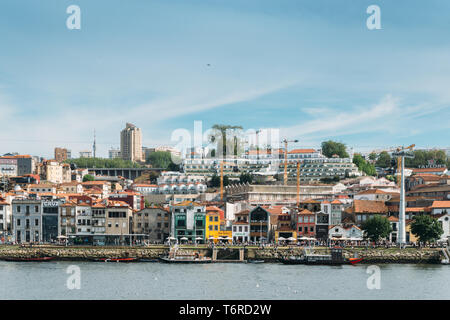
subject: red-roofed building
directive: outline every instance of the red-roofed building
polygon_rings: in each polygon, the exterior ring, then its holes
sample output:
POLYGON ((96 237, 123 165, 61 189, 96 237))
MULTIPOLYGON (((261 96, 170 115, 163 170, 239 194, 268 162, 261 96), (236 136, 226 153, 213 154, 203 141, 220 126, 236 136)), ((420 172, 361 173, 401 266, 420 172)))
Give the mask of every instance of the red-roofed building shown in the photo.
POLYGON ((303 237, 316 237, 315 230, 316 223, 315 218, 315 214, 307 209, 304 209, 297 214, 297 219, 296 223, 297 227, 296 229, 298 238, 303 237))

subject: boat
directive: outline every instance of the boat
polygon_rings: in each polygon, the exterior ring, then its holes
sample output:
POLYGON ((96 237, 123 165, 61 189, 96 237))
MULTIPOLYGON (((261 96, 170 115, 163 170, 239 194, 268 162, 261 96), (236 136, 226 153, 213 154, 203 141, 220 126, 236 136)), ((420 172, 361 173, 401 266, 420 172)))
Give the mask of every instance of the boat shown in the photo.
POLYGON ((294 264, 317 265, 340 265, 349 264, 354 265, 362 261, 364 258, 344 258, 342 252, 342 248, 338 247, 331 248, 331 254, 314 254, 304 250, 303 254, 299 256, 295 256, 283 257, 277 259, 284 264, 294 264))
POLYGON ((140 261, 138 262, 158 262, 161 260, 157 259, 152 259, 142 258, 138 260, 140 261))
POLYGON ((251 259, 246 261, 248 262, 246 263, 252 263, 257 264, 266 262, 263 260, 257 260, 251 259))
POLYGON ((157 259, 162 262, 167 263, 211 263, 212 259, 208 257, 206 257, 202 255, 198 252, 192 253, 179 253, 177 244, 176 246, 171 247, 169 252, 167 256, 161 256, 157 259))
POLYGON ((50 261, 54 259, 54 257, 49 257, 45 256, 47 257, 39 257, 29 258, 11 257, 6 257, 2 259, 6 261, 25 262, 46 262, 50 261))
POLYGON ((130 258, 102 258, 96 259, 93 261, 106 262, 134 262, 138 261, 138 259, 133 257, 128 257, 130 258))
POLYGON ((207 257, 197 258, 190 256, 177 256, 175 257, 163 256, 158 258, 160 261, 166 263, 200 263, 198 264, 207 263, 211 263, 213 259, 207 257))

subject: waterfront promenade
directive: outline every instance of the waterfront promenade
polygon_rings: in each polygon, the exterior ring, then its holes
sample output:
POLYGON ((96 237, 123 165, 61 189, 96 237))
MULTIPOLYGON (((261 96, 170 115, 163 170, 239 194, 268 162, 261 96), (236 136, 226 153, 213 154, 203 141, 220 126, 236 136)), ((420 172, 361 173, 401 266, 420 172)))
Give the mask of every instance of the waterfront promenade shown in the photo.
MULTIPOLYGON (((0 245, 0 260, 5 258, 12 257, 28 258, 46 256, 54 257, 55 260, 68 261, 89 261, 99 258, 134 257, 141 259, 155 259, 162 255, 167 254, 170 246, 158 245, 123 247, 74 246, 60 246, 44 245, 29 247, 21 247, 17 245, 0 245)), ((343 251, 345 257, 352 257, 355 255, 364 258, 363 263, 440 263, 443 258, 443 255, 440 248, 410 248, 400 249, 396 247, 387 248, 385 247, 368 248, 364 247, 346 247, 343 251)), ((270 247, 246 246, 244 250, 245 256, 245 260, 250 259, 260 259, 266 262, 277 262, 278 257, 289 255, 300 255, 304 247, 296 246, 270 247)), ((190 253, 198 252, 206 256, 212 257, 212 249, 206 245, 186 246, 181 245, 178 250, 190 253)), ((243 246, 230 246, 226 247, 215 247, 226 253, 238 252, 243 246)), ((314 247, 312 250, 316 253, 324 253, 329 249, 325 247, 314 247)))

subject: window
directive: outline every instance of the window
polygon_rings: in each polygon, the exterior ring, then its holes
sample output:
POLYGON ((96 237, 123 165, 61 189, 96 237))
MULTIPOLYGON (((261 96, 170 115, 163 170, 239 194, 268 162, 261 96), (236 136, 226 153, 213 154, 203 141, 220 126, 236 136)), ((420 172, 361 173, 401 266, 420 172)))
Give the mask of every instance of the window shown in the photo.
POLYGON ((19 219, 17 219, 17 226, 20 226, 21 224, 21 220, 19 219))
POLYGON ((38 226, 39 224, 39 219, 35 219, 35 226, 38 226))
MULTIPOLYGON (((19 213, 22 211, 20 209, 22 208, 19 206, 17 206, 17 212, 19 213)), ((20 221, 20 220, 19 219, 19 221, 20 221)))

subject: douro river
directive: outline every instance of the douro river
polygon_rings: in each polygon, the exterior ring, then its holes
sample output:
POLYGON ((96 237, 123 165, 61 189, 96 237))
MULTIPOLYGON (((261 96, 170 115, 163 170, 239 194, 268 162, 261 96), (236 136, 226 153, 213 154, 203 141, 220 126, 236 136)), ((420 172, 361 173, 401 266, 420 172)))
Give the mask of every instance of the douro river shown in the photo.
POLYGON ((389 264, 374 266, 365 265, 325 266, 285 265, 276 263, 248 264, 219 263, 198 265, 175 265, 156 263, 141 263, 49 262, 36 263, 30 262, 10 262, 0 261, 0 292, 2 299, 199 299, 278 299, 450 299, 450 266, 442 265, 425 265, 389 264))

